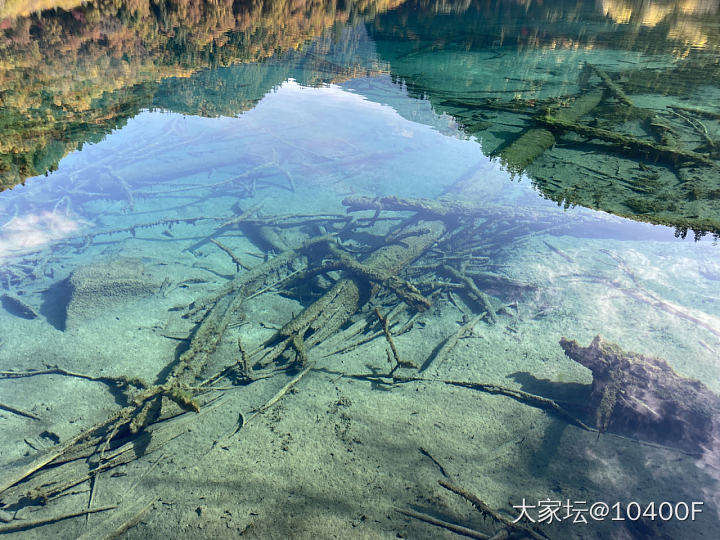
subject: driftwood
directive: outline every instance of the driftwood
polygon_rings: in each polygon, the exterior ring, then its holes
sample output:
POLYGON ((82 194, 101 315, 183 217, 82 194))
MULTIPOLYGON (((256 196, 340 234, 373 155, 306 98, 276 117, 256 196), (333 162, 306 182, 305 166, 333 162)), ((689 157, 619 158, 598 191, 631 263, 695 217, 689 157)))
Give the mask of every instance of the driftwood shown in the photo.
POLYGON ((682 111, 715 120, 720 120, 720 113, 701 109, 684 107, 674 105, 672 106, 667 106, 675 110, 682 111))
POLYGON ((598 139, 603 141, 624 154, 643 157, 657 161, 673 164, 689 162, 707 165, 713 165, 713 161, 704 154, 639 139, 630 135, 622 134, 608 130, 589 126, 547 115, 534 118, 535 122, 551 129, 572 131, 590 139, 598 139))
POLYGON ((515 522, 503 516, 491 508, 478 497, 475 495, 460 487, 443 480, 437 482, 444 488, 461 496, 469 502, 480 512, 485 516, 489 517, 495 521, 504 525, 507 529, 519 532, 524 535, 526 535, 535 540, 547 540, 547 536, 536 532, 523 524, 515 522))
MULTIPOLYGON (((153 423, 142 428, 149 443, 139 455, 135 437, 130 437, 128 441, 118 447, 105 452, 103 456, 98 456, 98 446, 111 441, 108 432, 118 433, 115 427, 121 418, 126 418, 139 410, 139 406, 134 404, 122 409, 106 420, 91 428, 80 433, 56 449, 51 449, 30 463, 19 467, 0 480, 0 495, 3 503, 7 505, 22 502, 27 505, 46 503, 60 496, 70 488, 93 478, 97 474, 131 462, 144 455, 154 452, 187 430, 187 424, 195 419, 194 415, 178 415, 177 411, 164 411, 160 423, 156 418, 153 423), (97 457, 95 467, 85 461, 92 457, 97 457)), ((200 418, 223 404, 223 398, 207 402, 199 413, 200 418)))
MULTIPOLYGON (((453 236, 461 235, 466 229, 456 224, 470 218, 478 218, 497 219, 499 215, 505 220, 517 222, 517 230, 527 229, 527 222, 548 226, 555 224, 563 226, 564 222, 557 221, 555 214, 535 209, 531 210, 521 209, 517 206, 488 204, 470 190, 474 187, 461 184, 452 187, 450 194, 437 199, 417 198, 401 198, 394 196, 371 197, 363 196, 350 196, 343 199, 342 204, 347 207, 347 213, 366 210, 385 211, 402 211, 413 212, 429 219, 434 218, 449 222, 454 226, 454 231, 442 239, 446 242, 453 236)), ((503 231, 504 236, 515 234, 509 227, 503 231)), ((359 218, 358 221, 365 219, 370 220, 374 218, 359 218)), ((478 250, 476 245, 471 251, 478 250)), ((482 256, 475 259, 485 260, 482 256)))
POLYGON ((246 292, 259 286, 267 281, 268 276, 281 273, 307 250, 319 244, 326 243, 332 236, 321 236, 305 241, 300 248, 287 250, 266 262, 255 267, 249 272, 239 274, 214 293, 190 304, 188 313, 184 317, 191 317, 201 311, 211 309, 223 298, 233 295, 242 290, 246 292))
POLYGON ((588 69, 599 77, 609 93, 620 102, 629 107, 633 107, 633 103, 631 101, 621 88, 615 83, 605 71, 588 63, 585 64, 585 69, 588 69))
MULTIPOLYGON (((504 527, 491 536, 471 528, 442 520, 424 513, 412 510, 395 508, 396 511, 405 515, 454 532, 463 536, 484 540, 504 540, 511 537, 516 538, 531 538, 535 540, 548 540, 548 536, 535 531, 521 523, 517 523, 500 514, 492 509, 477 496, 458 486, 444 480, 440 480, 438 485, 462 497, 473 505, 484 517, 489 517, 504 527)), ((422 453, 428 457, 443 470, 442 466, 429 454, 421 448, 422 453)))
POLYGON ((241 261, 234 253, 231 249, 217 240, 211 237, 210 241, 222 250, 229 256, 236 265, 236 269, 238 272, 241 268, 245 270, 250 270, 250 268, 241 261))
MULTIPOLYGON (((185 411, 199 411, 199 404, 194 397, 191 388, 200 372, 205 368, 210 355, 215 349, 242 299, 260 289, 269 277, 286 272, 289 265, 307 249, 319 242, 325 242, 327 238, 307 240, 299 250, 289 250, 233 280, 220 290, 226 294, 211 297, 202 303, 202 308, 206 311, 191 340, 189 349, 183 353, 164 383, 147 388, 143 382, 132 378, 120 381, 125 387, 134 386, 140 389, 128 398, 129 404, 105 420, 79 434, 57 449, 40 457, 28 466, 14 472, 0 482, 0 492, 5 500, 25 497, 29 500, 45 501, 50 497, 84 481, 102 471, 137 459, 137 455, 130 450, 106 456, 104 452, 123 427, 127 427, 132 434, 145 430, 160 418, 162 400, 173 402, 185 411), (100 447, 99 463, 88 472, 88 464, 75 465, 67 472, 55 465, 91 456, 100 447), (15 485, 31 476, 31 482, 21 485, 15 485)), ((25 375, 6 372, 9 377, 38 375, 43 372, 31 372, 25 375)), ((70 372, 62 374, 79 376, 70 372)), ((96 378, 105 382, 105 378, 96 378)), ((56 369, 52 372, 64 371, 56 369)))
MULTIPOLYGON (((402 300, 412 307, 419 310, 425 310, 431 306, 430 301, 423 296, 412 284, 392 274, 385 272, 381 269, 377 269, 371 266, 359 263, 336 247, 331 244, 329 253, 337 259, 337 268, 342 269, 354 275, 365 279, 369 281, 386 287, 394 293, 402 300)), ((427 228, 421 233, 417 233, 413 230, 407 231, 405 238, 409 238, 421 234, 432 234, 431 230, 427 228)), ((404 242, 401 246, 407 246, 404 242)))
POLYGON ((490 536, 470 528, 445 521, 434 517, 427 514, 408 509, 395 508, 395 511, 405 515, 454 532, 460 535, 481 540, 490 540, 490 536))
POLYGON ((554 400, 512 388, 489 383, 449 380, 429 377, 403 376, 392 373, 384 374, 370 373, 372 374, 343 374, 344 377, 375 382, 376 383, 393 384, 411 382, 432 382, 467 388, 490 394, 507 396, 519 402, 548 412, 570 424, 590 433, 598 431, 588 426, 560 406, 554 400))
MULTIPOLYGON (((552 130, 545 127, 536 127, 526 131, 514 141, 499 152, 500 161, 512 172, 520 173, 538 157, 556 143, 556 137, 552 130)), ((603 96, 603 90, 596 89, 579 97, 567 108, 558 109, 555 113, 557 118, 567 122, 575 122, 598 106, 603 96)))
MULTIPOLYGON (((409 283, 396 276, 408 265, 423 255, 447 234, 448 224, 469 215, 480 207, 459 203, 413 200, 407 209, 416 213, 394 229, 386 244, 358 260, 334 247, 335 237, 330 235, 311 239, 296 249, 289 249, 249 270, 238 275, 214 293, 191 304, 184 315, 198 323, 191 335, 188 348, 168 371, 164 383, 152 385, 131 377, 112 378, 86 376, 56 368, 31 372, 5 372, 6 377, 36 376, 46 373, 54 373, 107 383, 119 388, 127 394, 127 406, 27 465, 20 466, 0 481, 0 493, 4 504, 41 504, 63 495, 73 486, 97 478, 103 472, 139 458, 135 445, 137 433, 155 434, 144 453, 152 452, 176 436, 176 430, 159 430, 160 420, 189 410, 204 415, 211 407, 200 408, 203 402, 198 393, 207 388, 207 384, 240 367, 248 382, 264 376, 254 377, 250 366, 266 366, 278 359, 288 349, 294 350, 298 361, 305 369, 255 415, 271 406, 313 368, 307 351, 334 334, 358 311, 379 287, 385 287, 417 310, 428 307, 431 302, 409 283), (245 300, 268 289, 268 283, 285 283, 296 273, 298 260, 318 260, 318 255, 325 255, 322 270, 340 270, 341 278, 322 296, 289 322, 257 350, 249 353, 240 346, 240 361, 198 385, 198 380, 245 300), (435 210, 427 213, 412 207, 419 204, 435 210), (129 442, 122 444, 119 436, 127 436, 129 442)), ((389 343, 392 339, 386 317, 381 317, 384 332, 389 343)), ((411 365, 401 360, 395 349, 395 365, 411 365)), ((145 226, 172 223, 163 220, 145 226)), ((217 241, 218 247, 233 254, 217 241)), ((182 422, 190 422, 194 415, 182 422)))
POLYGON ((393 196, 377 197, 351 196, 343 199, 342 204, 347 207, 348 212, 367 210, 374 210, 409 211, 441 218, 450 218, 469 217, 487 212, 487 208, 477 203, 465 202, 459 199, 446 199, 400 198, 393 196))
POLYGON ((160 226, 166 226, 171 227, 176 224, 185 223, 192 225, 199 221, 221 221, 226 218, 219 217, 201 216, 196 217, 182 218, 165 218, 150 222, 132 225, 133 226, 104 230, 90 233, 90 232, 64 237, 63 242, 67 242, 78 239, 83 239, 88 243, 92 241, 95 237, 105 235, 112 235, 122 233, 129 233, 134 237, 138 229, 148 228, 152 228, 160 226))
POLYGON ((156 503, 154 499, 147 501, 140 497, 127 507, 123 506, 106 519, 78 538, 77 540, 113 540, 120 537, 130 529, 138 524, 156 503))
POLYGON ((34 414, 28 411, 15 407, 11 405, 0 402, 0 409, 5 410, 14 414, 36 420, 42 420, 41 418, 34 414))
POLYGON ((92 513, 102 512, 117 508, 115 504, 106 506, 69 513, 43 519, 31 520, 20 520, 14 521, 7 525, 0 526, 0 534, 2 534, 21 531, 64 520, 86 515, 92 513))
POLYGON ((421 367, 420 372, 424 371, 429 367, 431 362, 435 364, 435 371, 438 372, 442 365, 449 355, 452 350, 457 344, 460 339, 472 334, 474 328, 479 321, 488 314, 484 312, 475 316, 474 316, 456 332, 447 339, 435 355, 431 358, 421 367))
MULTIPOLYGON (((375 313, 382 326, 384 334, 392 352, 392 357, 395 361, 395 365, 390 372, 391 375, 401 367, 416 369, 419 367, 411 361, 401 359, 391 333, 388 322, 389 316, 383 317, 378 308, 375 308, 375 313)), ((388 352, 388 359, 390 359, 390 355, 388 352)))
POLYGON ((328 244, 328 252, 332 258, 323 262, 319 265, 311 267, 294 277, 289 285, 306 282, 313 276, 339 270, 346 272, 366 281, 386 288, 395 294, 400 299, 413 308, 422 311, 432 306, 430 301, 422 295, 416 287, 407 281, 395 275, 390 274, 359 262, 333 244, 328 244))
POLYGON ((688 379, 677 374, 665 360, 633 353, 624 352, 618 345, 608 342, 597 336, 588 347, 582 347, 576 342, 563 338, 560 343, 567 356, 591 370, 593 374, 592 390, 589 405, 596 410, 596 421, 599 432, 610 430, 632 437, 665 445, 691 453, 702 455, 704 461, 720 467, 720 398, 699 381, 688 379))
MULTIPOLYGON (((274 337, 265 344, 265 353, 258 359, 253 359, 253 363, 265 366, 274 361, 291 346, 299 356, 303 356, 297 345, 312 347, 326 339, 341 328, 366 300, 370 291, 367 279, 357 274, 351 274, 337 281, 332 288, 281 329, 274 337), (268 348, 272 343, 277 343, 275 347, 268 348)), ((402 234, 403 231, 424 229, 423 233, 409 237, 402 243, 386 245, 374 251, 361 262, 363 266, 379 276, 393 276, 420 256, 436 242, 446 231, 446 224, 440 220, 420 220, 412 218, 405 224, 400 226, 396 232, 402 234)))
POLYGON ((478 303, 493 323, 497 321, 496 311, 489 296, 478 288, 474 281, 459 271, 448 265, 442 265, 441 270, 462 282, 467 288, 468 293, 472 299, 478 303))

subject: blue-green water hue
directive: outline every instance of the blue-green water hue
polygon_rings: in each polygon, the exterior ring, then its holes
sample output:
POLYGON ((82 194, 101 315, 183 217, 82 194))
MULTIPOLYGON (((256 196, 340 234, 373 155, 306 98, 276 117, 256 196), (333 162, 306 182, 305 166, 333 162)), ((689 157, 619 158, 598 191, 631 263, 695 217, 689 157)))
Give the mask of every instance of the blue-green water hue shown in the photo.
POLYGON ((19 537, 236 538, 453 538, 456 533, 407 514, 408 510, 491 535, 503 528, 437 482, 460 486, 512 521, 526 503, 542 534, 552 538, 714 538, 720 526, 720 253, 716 244, 720 227, 720 15, 714 2, 435 2, 291 4, 278 1, 261 6, 243 3, 94 3, 28 15, 12 3, 3 8, 0 130, 3 134, 0 203, 0 520, 0 528, 23 528, 21 520, 48 520, 9 534, 19 537), (598 334, 608 343, 603 359, 631 358, 626 367, 595 373, 590 359, 563 353, 562 337, 587 348, 598 334), (86 518, 53 521, 57 516, 113 505, 86 518))

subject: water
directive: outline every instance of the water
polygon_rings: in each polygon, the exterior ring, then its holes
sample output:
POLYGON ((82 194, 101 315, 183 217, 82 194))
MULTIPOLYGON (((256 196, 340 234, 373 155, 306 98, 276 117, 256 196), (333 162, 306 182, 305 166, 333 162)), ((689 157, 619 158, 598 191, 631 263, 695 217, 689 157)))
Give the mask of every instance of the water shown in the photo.
POLYGON ((551 538, 713 538, 719 520, 720 363, 718 121, 719 18, 715 2, 519 2, 300 4, 277 1, 260 6, 237 3, 91 3, 31 14, 38 6, 8 2, 0 10, 2 72, 0 234, 0 423, 0 517, 17 537, 98 538, 120 530, 125 537, 455 538, 451 531, 406 514, 409 510, 492 535, 502 528, 437 481, 460 486, 512 521, 525 510, 551 538), (588 347, 597 335, 606 360, 620 349, 631 364, 603 371, 560 339, 588 347), (85 517, 55 521, 60 516, 109 506, 85 517), (553 118, 573 124, 550 128, 553 118))

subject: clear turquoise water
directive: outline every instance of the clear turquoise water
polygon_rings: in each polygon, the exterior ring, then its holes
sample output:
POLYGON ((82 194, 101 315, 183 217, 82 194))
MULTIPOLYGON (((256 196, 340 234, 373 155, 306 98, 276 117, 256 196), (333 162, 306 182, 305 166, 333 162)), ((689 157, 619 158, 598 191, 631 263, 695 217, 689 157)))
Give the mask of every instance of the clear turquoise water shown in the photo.
MULTIPOLYGON (((250 268, 315 235, 334 231, 354 256, 382 245, 392 221, 346 231, 339 226, 345 197, 456 198, 481 208, 473 219, 447 219, 456 238, 414 265, 446 263, 475 273, 474 283, 507 309, 495 323, 481 321, 436 368, 432 362, 445 342, 481 308, 462 293, 439 292, 409 334, 395 336, 402 356, 425 369, 419 376, 501 385, 553 399, 592 427, 598 419, 590 403, 592 373, 564 355, 558 343, 563 336, 587 346, 598 333, 626 350, 663 358, 681 376, 702 381, 716 399, 708 405, 706 433, 718 437, 720 381, 720 255, 718 251, 718 158, 712 142, 720 139, 717 102, 720 35, 716 5, 473 2, 466 5, 418 3, 358 12, 346 21, 301 36, 299 49, 266 51, 261 62, 220 62, 223 46, 217 38, 209 61, 178 40, 144 48, 159 74, 132 85, 132 77, 90 101, 90 111, 111 121, 82 120, 88 109, 50 106, 71 73, 39 74, 27 66, 5 71, 3 125, 8 137, 21 137, 33 114, 65 115, 32 163, 53 170, 0 193, 0 286, 7 298, 0 313, 0 369, 6 374, 58 367, 91 376, 134 376, 162 385, 197 331, 182 309, 219 289, 240 271, 208 238, 222 241, 250 268), (633 112, 627 112, 612 94, 579 122, 661 144, 645 126, 649 110, 671 127, 680 146, 708 156, 703 166, 623 153, 601 141, 566 132, 520 172, 498 157, 523 132, 536 128, 529 108, 561 103, 568 107, 590 88, 603 88, 599 76, 581 77, 586 62, 606 71, 631 96, 633 112), (100 263, 125 271, 140 261, 147 273, 135 276, 153 291, 109 294, 101 281, 92 306, 72 304, 71 276, 100 263), (311 222, 278 227, 270 245, 257 223, 218 230, 219 224, 249 209, 256 220, 291 214, 316 216, 311 222), (43 105, 22 108, 16 74, 38 76, 43 105), (187 77, 166 77, 167 65, 187 67, 187 77), (18 302, 35 310, 28 318, 18 302)), ((102 475, 93 507, 116 503, 137 479, 137 499, 152 504, 152 512, 126 533, 130 537, 228 537, 246 529, 250 537, 452 537, 450 532, 392 513, 392 507, 409 508, 493 534, 500 527, 471 513, 435 484, 442 476, 416 449, 427 448, 452 468, 451 478, 514 519, 519 501, 601 502, 703 502, 698 519, 596 519, 583 526, 565 518, 542 528, 552 538, 712 538, 718 529, 718 441, 693 451, 667 433, 649 433, 615 419, 598 438, 538 408, 503 396, 479 397, 443 386, 400 384, 392 390, 340 376, 388 371, 382 335, 349 353, 337 353, 358 338, 342 336, 307 352, 316 369, 283 404, 285 424, 263 412, 268 429, 220 443, 241 412, 246 419, 299 372, 291 357, 279 362, 269 382, 223 378, 230 410, 170 445, 102 475), (220 478, 232 484, 249 477, 261 484, 256 496, 219 487, 220 478), (358 461, 310 465, 337 450, 339 440, 358 461), (243 474, 221 471, 223 444, 243 474), (327 441, 320 413, 327 414, 336 439, 327 441), (199 478, 213 478, 217 484, 187 488, 199 478), (292 507, 288 490, 298 490, 302 502, 292 507), (219 518, 225 499, 234 518, 219 518), (162 475, 143 474, 157 460, 162 475), (266 460, 250 468, 255 452, 266 460), (317 430, 307 418, 318 413, 317 430)), ((56 374, 0 380, 0 404, 31 412, 38 420, 1 408, 3 478, 11 478, 28 463, 126 406, 129 400, 109 384, 56 374)), ((238 361, 238 339, 257 346, 319 297, 338 274, 324 280, 313 278, 286 292, 280 284, 242 303, 196 383, 238 361)), ((28 519, 88 507, 87 481, 42 506, 15 487, 0 495, 4 516, 28 519)), ((93 516, 15 533, 70 538, 115 528, 93 516)), ((373 307, 384 313, 403 303, 382 287, 342 328, 366 319, 366 335, 378 330, 373 307)), ((138 58, 108 54, 98 87, 138 58)), ((15 22, 6 31, 5 58, 20 60, 38 36, 11 46, 15 22)), ((265 47, 272 28, 246 35, 239 50, 265 47)), ((82 61, 40 48, 49 65, 82 66, 82 61)), ((235 46, 243 31, 226 29, 219 33, 235 46)), ((411 268, 402 278, 423 283, 429 277, 411 268)), ((400 309, 396 330, 414 315, 411 309, 400 309)), ((103 58, 101 38, 84 52, 103 58)), ((113 444, 134 439, 122 430, 113 444)))

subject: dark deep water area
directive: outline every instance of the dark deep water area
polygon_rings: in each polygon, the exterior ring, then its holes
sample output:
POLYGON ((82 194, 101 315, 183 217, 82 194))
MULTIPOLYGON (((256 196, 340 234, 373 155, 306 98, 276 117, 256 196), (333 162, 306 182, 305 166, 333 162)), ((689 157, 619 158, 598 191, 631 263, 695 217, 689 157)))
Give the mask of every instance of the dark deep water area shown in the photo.
POLYGON ((712 539, 720 537, 720 5, 717 0, 486 0, 235 1, 229 0, 0 0, 0 533, 10 538, 394 538, 712 539))

